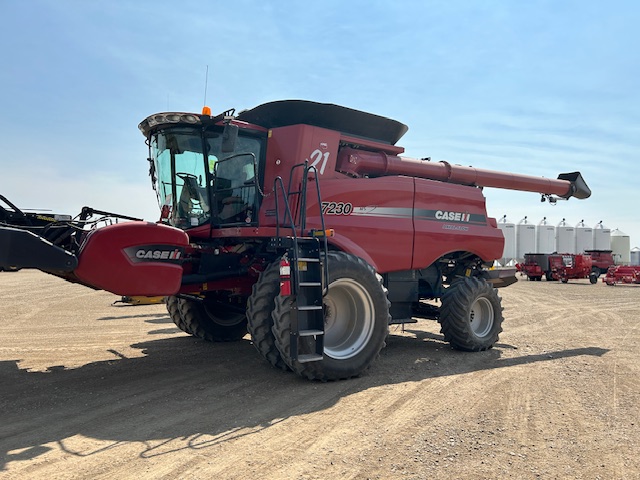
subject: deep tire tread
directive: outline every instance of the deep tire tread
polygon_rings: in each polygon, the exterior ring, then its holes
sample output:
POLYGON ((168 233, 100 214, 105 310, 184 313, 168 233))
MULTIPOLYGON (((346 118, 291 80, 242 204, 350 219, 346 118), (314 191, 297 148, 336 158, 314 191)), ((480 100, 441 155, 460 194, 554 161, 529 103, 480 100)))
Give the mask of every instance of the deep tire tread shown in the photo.
POLYGON ((237 341, 243 338, 247 332, 247 326, 246 317, 243 322, 230 326, 220 325, 210 318, 205 309, 198 301, 186 299, 178 299, 178 306, 185 328, 183 331, 189 332, 196 337, 211 342, 222 342, 237 341))
POLYGON ((195 335, 189 328, 182 317, 179 307, 179 299, 175 296, 168 296, 166 303, 166 307, 171 318, 175 325, 182 331, 190 335, 195 335))
POLYGON ((247 302, 247 313, 248 323, 247 328, 251 336, 254 347, 273 367, 285 371, 290 369, 282 357, 275 343, 275 338, 272 331, 273 322, 272 313, 275 307, 275 300, 279 293, 279 260, 270 264, 261 274, 258 280, 253 286, 252 293, 247 302))
POLYGON ((497 293, 497 289, 483 279, 468 277, 456 281, 446 290, 442 298, 441 314, 438 321, 441 325, 441 332, 448 343, 457 350, 470 351, 482 351, 490 349, 497 342, 502 331, 502 324, 503 320, 501 300, 497 293), (479 337, 473 333, 469 319, 469 312, 475 300, 480 297, 484 297, 490 301, 494 311, 493 326, 490 332, 484 337, 479 337))
MULTIPOLYGON (((325 357, 322 361, 303 363, 291 360, 290 347, 290 318, 293 301, 291 297, 285 297, 277 296, 273 313, 273 334, 278 348, 285 362, 295 373, 310 380, 328 381, 343 380, 361 376, 380 355, 380 350, 386 346, 386 338, 389 331, 388 326, 391 320, 389 312, 390 303, 387 297, 387 290, 382 284, 382 279, 369 264, 360 258, 352 255, 340 252, 329 252, 328 256, 330 281, 334 269, 345 270, 350 273, 354 272, 358 275, 369 276, 367 280, 380 289, 377 293, 379 302, 384 306, 374 314, 378 317, 375 321, 374 332, 369 343, 370 349, 365 356, 364 365, 349 365, 353 359, 337 361, 325 357)), ((371 292, 374 296, 377 292, 371 292)))

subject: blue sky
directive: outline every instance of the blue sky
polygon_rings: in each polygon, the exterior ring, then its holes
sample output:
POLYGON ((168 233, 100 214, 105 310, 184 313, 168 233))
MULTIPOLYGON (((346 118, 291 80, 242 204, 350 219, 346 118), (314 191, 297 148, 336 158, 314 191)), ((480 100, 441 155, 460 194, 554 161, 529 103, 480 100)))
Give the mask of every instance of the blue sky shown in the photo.
POLYGON ((631 235, 631 246, 640 246, 638 157, 640 153, 640 58, 640 1, 390 1, 149 1, 1 0, 0 59, 0 192, 20 207, 49 209, 75 215, 83 205, 156 220, 158 209, 147 173, 147 151, 136 125, 149 114, 169 110, 200 112, 204 98, 205 69, 209 68, 207 102, 214 112, 248 108, 271 100, 301 99, 340 104, 400 120, 410 129, 400 142, 408 156, 554 178, 561 172, 580 170, 594 193, 589 200, 541 204, 538 194, 485 189, 489 215, 517 222, 527 215, 535 224, 545 216, 555 225, 565 217, 570 224, 600 222, 631 235))

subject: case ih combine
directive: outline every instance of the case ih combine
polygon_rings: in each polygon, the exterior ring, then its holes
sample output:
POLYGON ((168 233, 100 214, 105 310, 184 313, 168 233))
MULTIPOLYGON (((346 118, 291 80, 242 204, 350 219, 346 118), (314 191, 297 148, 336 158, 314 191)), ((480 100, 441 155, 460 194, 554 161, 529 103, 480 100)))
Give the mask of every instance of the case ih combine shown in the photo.
POLYGON ((139 126, 149 146, 150 175, 161 206, 161 222, 130 221, 97 227, 96 215, 118 218, 122 216, 85 208, 75 221, 46 216, 38 219, 10 204, 0 210, 0 269, 36 268, 71 281, 125 296, 168 296, 167 308, 175 324, 186 333, 211 341, 239 340, 249 331, 255 347, 274 367, 292 370, 308 379, 333 380, 357 376, 370 366, 384 345, 390 323, 412 322, 414 317, 438 319, 445 340, 458 350, 479 351, 492 348, 502 329, 502 306, 496 288, 515 282, 515 270, 489 268, 502 255, 504 240, 495 220, 487 215, 482 186, 541 193, 546 198, 588 198, 591 192, 578 172, 562 174, 556 180, 401 157, 404 148, 395 145, 408 128, 400 122, 334 105, 302 101, 270 102, 235 115, 233 109, 221 114, 162 113, 149 116, 139 126))
POLYGON ((598 277, 599 276, 607 273, 610 267, 615 265, 615 263, 612 250, 585 250, 584 254, 588 254, 592 260, 592 271, 596 273, 598 277))

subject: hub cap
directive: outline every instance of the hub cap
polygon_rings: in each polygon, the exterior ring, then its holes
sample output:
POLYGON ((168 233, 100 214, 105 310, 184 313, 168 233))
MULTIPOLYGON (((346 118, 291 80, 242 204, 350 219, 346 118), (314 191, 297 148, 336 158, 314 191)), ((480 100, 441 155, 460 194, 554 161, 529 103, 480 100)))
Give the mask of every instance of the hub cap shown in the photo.
POLYGON ((369 342, 373 331, 375 309, 370 295, 359 283, 351 279, 339 279, 332 283, 324 300, 325 312, 325 330, 324 353, 329 357, 340 360, 351 358, 361 352, 369 342))
POLYGON ((481 297, 476 299, 471 308, 469 318, 471 330, 477 337, 482 338, 489 334, 494 324, 494 311, 493 306, 487 298, 481 297))

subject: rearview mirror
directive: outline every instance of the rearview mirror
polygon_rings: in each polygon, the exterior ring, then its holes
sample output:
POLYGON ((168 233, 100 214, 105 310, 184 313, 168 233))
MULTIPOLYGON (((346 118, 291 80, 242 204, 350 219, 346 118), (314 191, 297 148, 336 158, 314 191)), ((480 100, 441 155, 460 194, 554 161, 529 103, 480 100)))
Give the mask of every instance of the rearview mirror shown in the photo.
POLYGON ((238 136, 238 126, 230 124, 226 124, 224 128, 221 149, 222 153, 233 153, 235 150, 236 141, 238 136))

